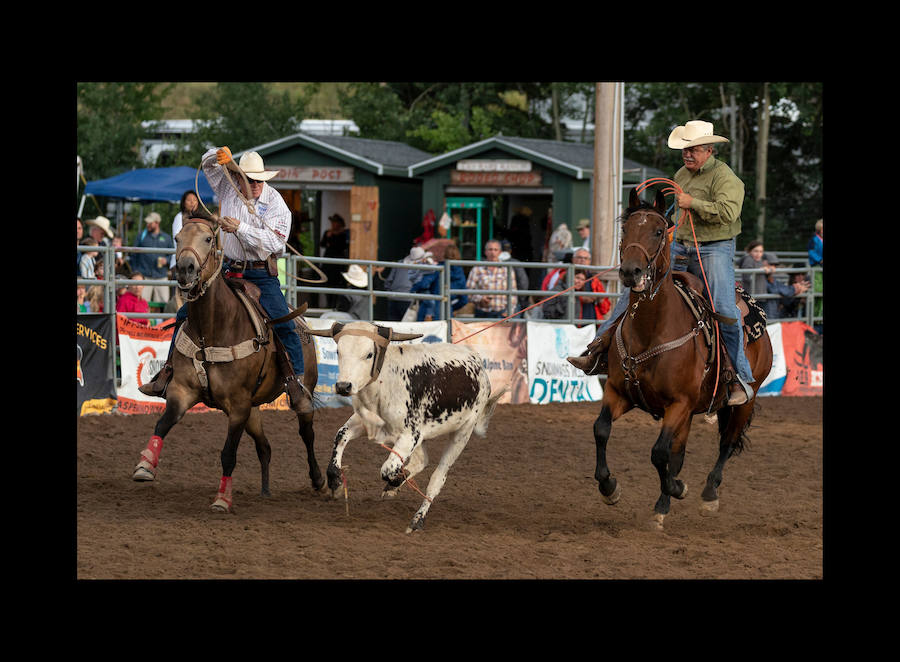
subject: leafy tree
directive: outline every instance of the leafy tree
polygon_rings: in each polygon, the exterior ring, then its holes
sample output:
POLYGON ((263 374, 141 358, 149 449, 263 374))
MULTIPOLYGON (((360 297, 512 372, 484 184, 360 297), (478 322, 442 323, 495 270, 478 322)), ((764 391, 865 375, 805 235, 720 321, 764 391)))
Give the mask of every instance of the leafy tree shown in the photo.
POLYGON ((83 82, 76 85, 77 151, 84 163, 86 178, 90 180, 106 178, 142 166, 139 155, 140 141, 148 136, 148 131, 142 127, 141 121, 156 119, 161 112, 163 100, 171 89, 171 85, 156 83, 83 82))

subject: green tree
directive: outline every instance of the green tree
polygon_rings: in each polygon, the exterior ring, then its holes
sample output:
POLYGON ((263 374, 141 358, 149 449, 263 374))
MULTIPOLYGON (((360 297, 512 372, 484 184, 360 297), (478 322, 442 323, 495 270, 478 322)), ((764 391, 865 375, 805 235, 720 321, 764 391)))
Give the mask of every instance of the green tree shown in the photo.
POLYGON ((163 100, 171 88, 171 84, 104 82, 98 83, 85 82, 76 84, 76 148, 84 163, 85 175, 88 180, 102 179, 142 166, 139 155, 140 141, 148 136, 148 131, 142 127, 141 122, 154 119, 160 116, 163 100))

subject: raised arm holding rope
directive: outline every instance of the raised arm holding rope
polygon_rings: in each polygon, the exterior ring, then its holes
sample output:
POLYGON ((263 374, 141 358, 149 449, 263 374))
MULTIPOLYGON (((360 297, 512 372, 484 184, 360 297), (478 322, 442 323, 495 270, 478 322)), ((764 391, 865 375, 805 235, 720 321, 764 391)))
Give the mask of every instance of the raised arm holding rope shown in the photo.
MULTIPOLYGON (((259 302, 273 320, 291 314, 277 279, 277 259, 284 251, 291 224, 290 210, 277 190, 265 183, 278 172, 265 170, 263 160, 257 152, 244 153, 239 164, 234 164, 230 148, 209 149, 202 157, 202 169, 219 200, 220 227, 223 231, 223 272, 248 280, 260 289, 259 302), (226 172, 225 168, 237 173, 237 187, 226 172)), ((292 319, 273 326, 288 353, 295 374, 286 381, 286 390, 293 403, 300 403, 301 409, 312 411, 311 396, 302 386, 304 364, 301 342, 292 319)), ((144 394, 161 397, 172 375, 171 353, 162 371, 149 383, 139 388, 144 394)), ((187 317, 186 303, 177 311, 175 333, 187 317)))
MULTIPOLYGON (((713 156, 713 143, 729 142, 727 138, 713 134, 713 124, 695 119, 673 129, 668 140, 668 147, 681 150, 684 166, 675 173, 673 191, 675 196, 677 228, 671 251, 673 270, 690 272, 704 280, 708 289, 706 293, 716 312, 726 317, 741 320, 734 300, 735 284, 734 266, 735 238, 741 231, 740 215, 744 197, 744 185, 727 165, 713 156)), ((754 396, 750 385, 755 380, 744 352, 743 331, 740 323, 720 325, 723 341, 736 373, 736 381, 730 385, 730 405, 741 405, 754 396)), ((605 373, 608 368, 606 356, 618 321, 627 310, 630 296, 626 293, 621 296, 608 320, 598 328, 598 335, 581 357, 570 357, 569 362, 589 374, 605 373)))

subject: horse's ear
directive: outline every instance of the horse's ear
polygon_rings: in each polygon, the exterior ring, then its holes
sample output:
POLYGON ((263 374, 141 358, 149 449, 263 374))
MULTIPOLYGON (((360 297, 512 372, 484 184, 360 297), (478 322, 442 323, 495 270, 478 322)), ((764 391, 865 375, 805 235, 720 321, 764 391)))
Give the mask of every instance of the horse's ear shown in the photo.
POLYGON ((654 204, 655 209, 661 214, 665 217, 666 210, 665 195, 662 190, 658 190, 656 196, 654 204))
POLYGON ((636 187, 631 189, 629 200, 629 208, 635 208, 639 206, 640 202, 640 198, 636 187))

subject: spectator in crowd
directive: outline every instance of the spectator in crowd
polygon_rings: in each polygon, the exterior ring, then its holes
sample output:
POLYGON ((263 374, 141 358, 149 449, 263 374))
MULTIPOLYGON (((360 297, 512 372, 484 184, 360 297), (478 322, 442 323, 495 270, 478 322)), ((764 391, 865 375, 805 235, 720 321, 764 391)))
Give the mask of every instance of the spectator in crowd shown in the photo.
MULTIPOLYGON (((567 269, 566 267, 562 267, 555 269, 551 269, 542 281, 541 290, 553 290, 556 286, 557 282, 560 277, 565 281, 567 269)), ((583 248, 577 248, 571 256, 571 263, 577 265, 591 265, 591 254, 589 249, 583 248)))
POLYGON ((591 247, 590 228, 590 221, 587 219, 581 219, 578 223, 576 227, 580 242, 580 247, 590 251, 591 247))
POLYGON ((749 243, 745 250, 745 254, 741 259, 738 265, 739 269, 763 269, 765 273, 747 273, 741 274, 741 283, 744 290, 749 294, 753 295, 762 294, 767 291, 767 275, 774 271, 774 267, 764 264, 763 260, 764 254, 764 246, 762 242, 758 240, 754 240, 749 243))
MULTIPOLYGON (((814 234, 810 239, 807 247, 810 266, 817 267, 823 267, 823 219, 820 219, 815 223, 814 234)), ((820 294, 823 292, 823 271, 818 271, 813 273, 813 288, 815 293, 820 294)), ((819 317, 823 316, 823 298, 817 297, 814 304, 814 316, 819 317)), ((822 322, 818 322, 814 324, 814 328, 820 333, 822 332, 822 322)))
POLYGON ((104 312, 104 305, 105 285, 95 285, 87 288, 85 298, 87 302, 89 309, 87 312, 98 313, 104 312))
POLYGON ((787 284, 795 289, 796 294, 789 297, 782 297, 778 302, 778 318, 802 318, 805 314, 805 297, 798 296, 806 293, 812 285, 806 275, 802 273, 792 273, 787 284))
MULTIPOLYGON (((384 290, 394 292, 410 292, 413 284, 426 274, 425 270, 404 268, 404 264, 420 264, 425 263, 432 258, 432 254, 419 246, 414 246, 406 257, 395 267, 391 267, 389 275, 383 278, 384 284, 384 290)), ((388 321, 401 321, 413 299, 389 298, 388 303, 388 321)), ((385 267, 374 267, 373 271, 379 275, 383 273, 385 267)))
MULTIPOLYGON (((76 217, 76 245, 80 245, 83 239, 84 227, 80 218, 76 217)), ((76 250, 76 276, 80 276, 80 266, 82 255, 81 251, 76 250)))
MULTIPOLYGON (((126 287, 124 292, 117 298, 116 308, 117 312, 126 313, 138 312, 149 313, 149 303, 142 297, 143 284, 133 284, 126 287)), ((145 318, 129 318, 132 322, 146 326, 150 326, 149 320, 145 318)), ((143 274, 137 273, 133 275, 132 280, 144 280, 143 274)))
MULTIPOLYGON (((462 266, 456 265, 450 266, 450 289, 455 290, 466 289, 466 277, 462 266)), ((463 310, 467 307, 471 308, 466 294, 453 294, 450 300, 452 313, 463 310)), ((461 259, 461 255, 457 246, 454 244, 447 247, 444 256, 445 260, 457 260, 461 259)))
MULTIPOLYGON (((499 258, 502 248, 499 240, 491 239, 486 242, 484 249, 485 258, 489 265, 478 265, 473 267, 468 276, 466 286, 467 290, 517 290, 515 273, 505 267, 499 266, 499 258)), ((469 297, 475 307, 475 317, 501 318, 506 316, 508 308, 515 311, 518 298, 514 295, 494 295, 470 294, 469 297)))
MULTIPOLYGON (((185 217, 190 218, 192 213, 200 206, 200 201, 196 194, 193 190, 187 190, 182 194, 179 206, 179 211, 173 219, 171 237, 174 239, 180 231, 185 217)), ((170 268, 174 268, 176 263, 176 255, 173 253, 169 262, 170 268)))
MULTIPOLYGON (((346 313, 357 320, 371 321, 368 306, 368 296, 361 293, 357 295, 350 295, 340 294, 336 295, 336 311, 346 313)), ((340 272, 343 278, 351 289, 367 290, 368 284, 368 273, 358 265, 351 264, 346 272, 340 272)))
MULTIPOLYGON (((132 268, 134 272, 141 273, 146 279, 157 280, 167 280, 169 273, 169 254, 157 253, 134 253, 132 259, 132 268)), ((157 212, 151 212, 145 219, 146 227, 136 243, 136 247, 149 248, 174 248, 172 237, 160 229, 161 217, 157 212)), ((145 301, 167 303, 170 297, 170 289, 168 285, 161 285, 151 286, 144 286, 143 295, 145 301)))
POLYGON ((776 254, 768 251, 763 256, 763 262, 767 270, 765 275, 766 287, 766 293, 781 295, 778 299, 773 298, 761 300, 760 302, 768 320, 772 320, 787 316, 784 312, 784 306, 794 306, 796 297, 808 291, 810 285, 808 280, 801 280, 789 284, 776 279, 774 275, 780 262, 776 254))
MULTIPOLYGON (((116 277, 120 277, 126 279, 130 279, 133 271, 127 258, 122 251, 117 250, 114 255, 114 272, 116 277)), ((117 236, 112 239, 113 247, 121 248, 122 244, 122 238, 117 236)))
MULTIPOLYGON (((574 319, 587 319, 601 321, 610 310, 611 305, 608 298, 581 296, 576 296, 574 319)), ((561 295, 544 302, 542 306, 544 319, 563 319, 568 317, 568 296, 561 295)), ((605 292, 605 289, 599 279, 589 280, 591 274, 584 270, 576 270, 573 277, 574 292, 605 292)), ((556 282, 555 291, 560 292, 567 289, 565 277, 556 282)))
POLYGON ((87 225, 90 226, 89 231, 90 236, 97 241, 97 246, 110 246, 114 234, 110 226, 110 221, 105 217, 99 216, 91 220, 87 221, 87 225))
MULTIPOLYGON (((320 245, 324 257, 339 258, 348 258, 350 242, 349 231, 342 216, 336 213, 329 217, 330 229, 326 231, 321 240, 320 245)), ((328 279, 326 286, 336 288, 344 288, 344 282, 341 277, 342 267, 338 264, 324 264, 321 269, 328 279)), ((328 293, 326 297, 328 307, 332 308, 336 306, 335 299, 336 295, 328 293)))
MULTIPOLYGON (((524 290, 528 289, 529 279, 525 268, 521 267, 514 267, 517 289, 524 290)), ((513 261, 522 261, 520 260, 514 260, 512 254, 512 245, 510 241, 505 239, 501 241, 501 252, 499 258, 500 262, 513 261)), ((518 297, 517 311, 527 306, 527 297, 518 297)))
MULTIPOLYGON (((95 267, 99 252, 95 250, 93 251, 85 251, 79 252, 80 258, 78 272, 78 278, 91 279, 96 278, 95 271, 95 267)), ((97 241, 90 236, 81 240, 81 246, 97 246, 97 241)))
POLYGON ((90 312, 90 305, 86 298, 86 287, 83 285, 76 285, 76 312, 83 313, 90 312))

